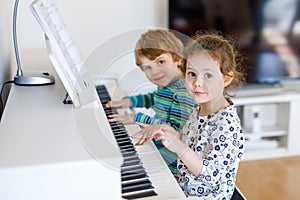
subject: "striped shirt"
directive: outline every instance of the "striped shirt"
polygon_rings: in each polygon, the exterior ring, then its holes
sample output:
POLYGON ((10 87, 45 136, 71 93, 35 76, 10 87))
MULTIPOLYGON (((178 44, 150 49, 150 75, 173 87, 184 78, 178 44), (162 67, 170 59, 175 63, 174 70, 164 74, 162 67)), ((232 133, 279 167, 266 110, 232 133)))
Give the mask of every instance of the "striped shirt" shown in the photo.
MULTIPOLYGON (((132 105, 131 109, 135 107, 139 107, 152 108, 155 112, 155 116, 151 117, 143 113, 137 113, 135 121, 148 124, 167 124, 171 126, 176 130, 181 130, 192 111, 195 104, 195 102, 190 96, 185 88, 184 84, 183 77, 171 83, 165 87, 159 88, 154 92, 143 95, 131 96, 132 105)), ((176 176, 178 172, 177 167, 177 155, 164 147, 160 141, 153 140, 155 144, 168 166, 172 173, 176 176)))

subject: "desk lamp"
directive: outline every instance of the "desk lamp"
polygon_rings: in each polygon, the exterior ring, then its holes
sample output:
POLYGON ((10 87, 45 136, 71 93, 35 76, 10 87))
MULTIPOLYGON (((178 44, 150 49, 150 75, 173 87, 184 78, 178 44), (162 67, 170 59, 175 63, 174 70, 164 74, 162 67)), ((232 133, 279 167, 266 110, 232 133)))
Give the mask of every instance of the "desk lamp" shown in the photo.
POLYGON ((17 40, 16 26, 17 14, 19 0, 15 0, 14 10, 13 15, 13 38, 15 54, 16 58, 17 68, 17 73, 15 77, 14 78, 14 82, 16 85, 27 86, 28 86, 49 85, 54 84, 54 77, 47 72, 38 72, 30 74, 26 76, 23 75, 23 70, 22 72, 21 65, 19 55, 17 40))

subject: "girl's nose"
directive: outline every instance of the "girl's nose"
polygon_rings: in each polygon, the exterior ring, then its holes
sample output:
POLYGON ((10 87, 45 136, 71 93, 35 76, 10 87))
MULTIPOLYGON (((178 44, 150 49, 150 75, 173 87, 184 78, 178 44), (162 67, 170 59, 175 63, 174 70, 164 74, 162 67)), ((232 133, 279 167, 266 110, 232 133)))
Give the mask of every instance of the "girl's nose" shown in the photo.
POLYGON ((194 82, 194 87, 203 87, 204 83, 203 79, 201 78, 197 78, 194 82))

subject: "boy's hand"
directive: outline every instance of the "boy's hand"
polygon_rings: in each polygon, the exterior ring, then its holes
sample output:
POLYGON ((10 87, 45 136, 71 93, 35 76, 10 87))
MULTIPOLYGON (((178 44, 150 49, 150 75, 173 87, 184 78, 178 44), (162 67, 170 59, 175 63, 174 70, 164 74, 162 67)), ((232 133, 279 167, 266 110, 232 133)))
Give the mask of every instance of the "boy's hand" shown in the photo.
POLYGON ((109 101, 106 105, 105 103, 105 107, 110 108, 108 107, 121 108, 128 108, 132 106, 132 102, 131 102, 130 98, 124 98, 124 99, 117 101, 109 101))
POLYGON ((134 124, 135 122, 135 120, 136 114, 132 114, 125 111, 124 114, 116 114, 110 115, 108 116, 108 120, 109 122, 113 122, 117 121, 122 123, 125 124, 134 124))

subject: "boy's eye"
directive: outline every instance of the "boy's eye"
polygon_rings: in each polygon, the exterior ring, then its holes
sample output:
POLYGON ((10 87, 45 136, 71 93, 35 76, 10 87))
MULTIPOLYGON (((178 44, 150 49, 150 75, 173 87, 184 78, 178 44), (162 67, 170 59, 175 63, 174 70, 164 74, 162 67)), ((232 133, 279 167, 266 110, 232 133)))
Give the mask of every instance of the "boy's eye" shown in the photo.
POLYGON ((143 66, 143 70, 146 71, 151 69, 151 66, 143 66))
POLYGON ((161 65, 165 62, 163 60, 159 60, 157 63, 157 64, 161 65))

